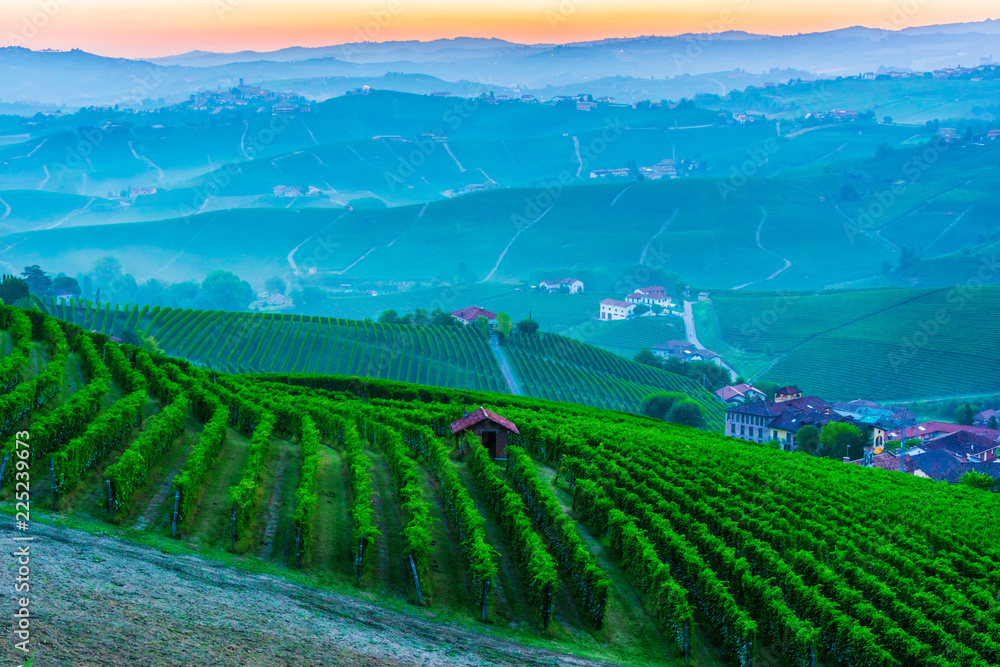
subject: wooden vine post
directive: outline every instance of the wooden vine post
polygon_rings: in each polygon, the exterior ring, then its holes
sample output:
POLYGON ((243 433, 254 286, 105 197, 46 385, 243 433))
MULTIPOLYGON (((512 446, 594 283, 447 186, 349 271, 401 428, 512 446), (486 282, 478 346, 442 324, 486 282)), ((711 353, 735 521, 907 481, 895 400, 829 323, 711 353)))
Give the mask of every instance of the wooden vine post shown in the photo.
POLYGON ((111 484, 111 480, 107 478, 106 485, 108 498, 108 502, 110 515, 112 522, 114 519, 114 508, 112 491, 111 484))
MULTIPOLYGON (((52 496, 52 509, 55 510, 56 506, 56 490, 54 476, 54 457, 50 457, 50 485, 52 496)), ((109 499, 109 508, 110 506, 110 497, 109 499)))
POLYGON ((411 553, 408 558, 409 558, 409 563, 414 577, 417 599, 419 605, 423 606, 422 596, 419 578, 415 565, 414 560, 411 553))
POLYGON ((544 613, 544 622, 543 626, 546 631, 549 626, 551 618, 552 606, 553 585, 551 581, 549 581, 546 586, 546 599, 544 613))
POLYGON ((690 622, 687 618, 684 622, 683 630, 684 634, 683 638, 684 646, 684 660, 685 664, 690 664, 690 622))
POLYGON ((176 536, 177 525, 179 506, 180 492, 179 488, 175 490, 175 499, 172 522, 172 537, 176 536))
POLYGON ((482 609, 481 619, 486 622, 487 616, 488 604, 490 584, 490 580, 488 578, 484 584, 483 602, 482 609))
POLYGON ((234 504, 233 508, 231 526, 231 545, 235 548, 236 536, 237 506, 234 504))

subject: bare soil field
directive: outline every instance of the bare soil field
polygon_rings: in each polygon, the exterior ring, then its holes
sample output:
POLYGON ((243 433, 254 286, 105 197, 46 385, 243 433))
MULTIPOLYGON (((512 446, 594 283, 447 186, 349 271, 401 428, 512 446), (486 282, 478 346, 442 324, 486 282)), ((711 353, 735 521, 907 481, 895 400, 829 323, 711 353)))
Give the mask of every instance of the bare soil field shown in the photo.
MULTIPOLYGON (((386 666, 423 665, 555 665, 571 667, 612 664, 526 646, 455 625, 383 608, 348 595, 306 587, 275 576, 245 573, 225 564, 191 555, 169 554, 116 537, 34 523, 30 531, 31 557, 33 667, 67 666, 310 665, 386 666)), ((14 609, 14 528, 5 521, 0 533, 7 561, 0 569, 5 608, 14 609)), ((3 650, 4 664, 22 664, 26 658, 14 650, 9 620, 3 650)))

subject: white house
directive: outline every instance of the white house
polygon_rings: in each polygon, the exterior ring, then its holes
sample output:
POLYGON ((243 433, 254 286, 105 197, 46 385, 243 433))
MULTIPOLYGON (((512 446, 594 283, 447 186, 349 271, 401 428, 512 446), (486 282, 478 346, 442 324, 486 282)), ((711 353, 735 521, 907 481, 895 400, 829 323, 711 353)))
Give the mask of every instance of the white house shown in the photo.
POLYGON ((620 320, 625 319, 631 315, 636 304, 630 302, 613 299, 605 299, 600 302, 600 319, 605 320, 620 320))
POLYGON ((671 298, 665 294, 665 289, 661 286, 650 286, 636 289, 633 293, 626 296, 626 301, 636 304, 644 304, 649 306, 658 305, 667 308, 673 305, 671 298))
POLYGON ((566 286, 570 294, 581 293, 584 291, 584 283, 578 279, 572 278, 565 278, 560 280, 549 280, 543 281, 539 284, 539 288, 550 292, 560 290, 562 286, 566 286))

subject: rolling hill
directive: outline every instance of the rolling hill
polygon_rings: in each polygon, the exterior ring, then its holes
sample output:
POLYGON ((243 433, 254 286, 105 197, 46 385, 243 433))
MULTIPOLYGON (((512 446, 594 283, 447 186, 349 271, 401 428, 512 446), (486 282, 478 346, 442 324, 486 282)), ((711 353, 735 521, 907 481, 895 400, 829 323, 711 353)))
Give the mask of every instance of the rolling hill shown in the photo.
MULTIPOLYGON (((864 665, 994 665, 999 659, 997 494, 783 451, 622 413, 529 398, 352 377, 311 374, 229 375, 144 352, 36 312, 0 306, 4 338, 19 351, 20 381, 0 398, 2 447, 32 479, 51 479, 51 484, 31 484, 32 527, 49 536, 51 527, 86 530, 104 546, 102 560, 135 552, 122 539, 158 547, 163 575, 148 566, 124 567, 113 576, 114 594, 149 612, 168 591, 178 606, 175 571, 192 571, 197 558, 216 566, 205 593, 227 610, 227 644, 233 652, 267 635, 241 583, 260 581, 250 573, 264 573, 300 601, 284 611, 312 628, 316 619, 360 607, 329 603, 328 589, 396 609, 393 622, 426 647, 451 641, 433 630, 456 625, 469 643, 484 635, 544 650, 543 659, 555 659, 554 651, 627 665, 864 665), (480 407, 499 413, 510 436, 505 462, 494 462, 469 430, 452 435, 449 424, 480 407), (220 597, 214 583, 228 581, 229 594, 220 597), (872 498, 878 498, 883 511, 871 512, 872 498)), ((14 465, 0 477, 2 511, 13 515, 16 501, 14 465)), ((105 640, 73 645, 76 662, 105 655, 105 640)), ((89 545, 75 532, 76 566, 90 578, 89 545)), ((312 650, 342 650, 334 634, 318 632, 312 650)), ((38 655, 62 660, 65 643, 47 642, 38 655)))
POLYGON ((875 290, 813 294, 717 294, 711 299, 723 342, 739 350, 759 354, 770 361, 761 376, 778 382, 798 384, 804 391, 832 400, 870 399, 903 401, 918 398, 947 397, 1000 392, 1000 364, 993 348, 1000 331, 993 315, 1000 288, 982 285, 974 275, 969 281, 946 289, 875 290))
MULTIPOLYGON (((231 313, 123 305, 50 304, 46 307, 55 316, 89 330, 117 336, 132 330, 142 339, 152 336, 166 353, 189 361, 199 367, 237 373, 321 373, 393 380, 424 385, 506 393, 510 391, 488 341, 470 328, 384 324, 311 316, 259 313, 231 313)), ((702 407, 708 428, 721 428, 723 413, 715 396, 690 379, 642 365, 594 347, 553 334, 542 333, 528 341, 512 336, 507 349, 524 395, 630 412, 640 412, 644 397, 659 391, 679 391, 687 394, 702 407)))

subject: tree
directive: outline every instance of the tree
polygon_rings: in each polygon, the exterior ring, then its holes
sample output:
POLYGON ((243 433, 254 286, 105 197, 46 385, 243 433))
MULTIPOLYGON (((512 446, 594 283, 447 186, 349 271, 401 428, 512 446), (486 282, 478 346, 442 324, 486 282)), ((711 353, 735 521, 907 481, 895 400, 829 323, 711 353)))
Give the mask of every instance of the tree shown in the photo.
POLYGON ((539 328, 539 323, 531 318, 529 314, 529 317, 518 321, 516 325, 518 333, 521 335, 535 335, 539 328))
POLYGON ((201 286, 201 292, 195 300, 202 309, 214 309, 230 311, 245 311, 254 298, 254 292, 247 281, 241 281, 237 275, 231 272, 223 270, 214 270, 206 277, 201 286))
POLYGON ((42 268, 38 264, 24 267, 21 274, 26 281, 30 292, 39 295, 49 294, 52 286, 52 280, 42 268))
POLYGON ((275 276, 268 279, 265 283, 265 290, 269 292, 275 292, 284 295, 287 288, 285 281, 281 277, 275 276))
POLYGON ((95 262, 92 272, 98 285, 108 285, 122 274, 123 267, 121 261, 113 256, 105 256, 95 262))
POLYGON ((998 422, 997 417, 994 415, 990 417, 988 424, 988 428, 996 430, 998 429, 998 422))
POLYGON ((893 121, 892 117, 887 115, 883 118, 883 122, 886 124, 891 124, 894 122, 893 121))
POLYGON ((650 310, 649 306, 645 304, 637 304, 633 310, 633 315, 637 316, 641 316, 650 310))
POLYGON ((133 346, 140 347, 144 344, 142 340, 134 329, 128 329, 121 334, 121 338, 122 342, 133 346))
POLYGON ((658 304, 654 304, 651 306, 651 310, 655 315, 659 315, 663 313, 664 309, 663 305, 658 304))
POLYGON ((423 308, 416 308, 413 313, 413 324, 420 326, 427 326, 430 322, 430 317, 427 310, 423 308))
POLYGON ((568 294, 570 293, 569 288, 566 284, 561 284, 559 288, 559 292, 562 294, 568 294))
POLYGON ((649 395, 643 400, 642 409, 643 413, 655 419, 665 419, 677 402, 689 399, 686 394, 679 392, 658 392, 649 395))
POLYGON ((662 366, 660 358, 656 355, 648 348, 643 348, 633 356, 633 361, 638 363, 659 368, 663 367, 662 366))
POLYGON ((485 338, 489 338, 490 334, 489 320, 484 316, 480 316, 472 325, 473 329, 485 338))
POLYGON ((875 154, 876 158, 880 159, 885 157, 891 153, 893 149, 888 143, 883 142, 876 146, 875 154))
POLYGON ((142 344, 143 350, 151 354, 162 354, 163 350, 159 346, 158 341, 151 335, 146 337, 142 344))
POLYGON ((30 292, 27 280, 11 275, 4 275, 0 281, 0 297, 4 304, 13 305, 19 300, 29 298, 30 292))
POLYGON ((820 430, 814 426, 808 425, 799 429, 795 436, 796 446, 796 451, 800 451, 814 456, 818 455, 820 446, 820 430))
POLYGON ((863 454, 862 438, 859 429, 852 425, 842 422, 831 422, 822 428, 820 435, 820 455, 835 459, 839 459, 847 456, 853 460, 862 458, 863 454))
POLYGON ((504 312, 497 313, 497 329, 505 336, 509 336, 512 329, 512 322, 510 316, 504 312))
POLYGON ((955 410, 954 417, 956 422, 960 424, 970 426, 974 424, 976 411, 970 404, 966 403, 966 404, 961 405, 955 410))
POLYGON ((960 479, 960 484, 983 490, 990 490, 994 485, 994 479, 985 473, 973 472, 965 472, 960 479))
POLYGON ((675 403, 666 416, 666 421, 696 428, 701 428, 705 424, 703 411, 697 403, 690 399, 686 398, 675 403))
POLYGON ((380 314, 378 318, 378 322, 384 324, 394 324, 399 323, 399 319, 398 312, 393 309, 387 309, 380 314))
POLYGON ((55 278, 52 282, 52 288, 54 292, 65 292, 70 294, 75 297, 80 297, 82 290, 77 280, 74 278, 63 275, 55 278))
POLYGON ((434 326, 456 326, 459 322, 448 312, 444 311, 440 308, 436 308, 431 314, 430 324, 434 326))

